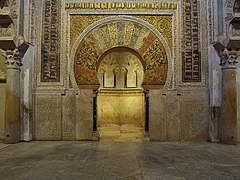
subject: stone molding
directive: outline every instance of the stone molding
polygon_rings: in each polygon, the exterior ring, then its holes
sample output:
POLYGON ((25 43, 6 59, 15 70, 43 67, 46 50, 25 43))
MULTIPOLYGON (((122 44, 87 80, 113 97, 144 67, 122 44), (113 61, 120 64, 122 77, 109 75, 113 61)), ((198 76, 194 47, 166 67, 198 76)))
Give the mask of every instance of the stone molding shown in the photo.
POLYGON ((222 66, 222 69, 235 69, 236 67, 236 63, 238 63, 238 61, 237 60, 240 55, 240 50, 236 51, 238 50, 232 50, 225 48, 221 53, 221 61, 220 65, 222 66))
POLYGON ((15 69, 20 70, 20 66, 22 66, 23 65, 21 61, 20 54, 19 50, 17 49, 13 49, 15 50, 5 50, 7 51, 1 50, 2 54, 6 59, 6 60, 5 64, 7 65, 7 69, 15 69))

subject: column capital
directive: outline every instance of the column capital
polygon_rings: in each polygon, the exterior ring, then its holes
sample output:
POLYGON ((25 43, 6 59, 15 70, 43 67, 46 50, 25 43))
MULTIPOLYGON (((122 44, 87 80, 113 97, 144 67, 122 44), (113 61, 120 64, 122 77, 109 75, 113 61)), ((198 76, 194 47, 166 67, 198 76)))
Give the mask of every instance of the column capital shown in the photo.
POLYGON ((222 69, 235 69, 236 67, 236 63, 238 63, 238 61, 237 60, 240 55, 240 50, 234 50, 225 48, 220 54, 221 54, 221 61, 220 65, 222 66, 222 69))
POLYGON ((5 64, 6 64, 8 69, 20 69, 20 66, 22 66, 22 64, 19 50, 18 49, 10 50, 3 50, 1 49, 2 56, 3 55, 6 59, 5 64))

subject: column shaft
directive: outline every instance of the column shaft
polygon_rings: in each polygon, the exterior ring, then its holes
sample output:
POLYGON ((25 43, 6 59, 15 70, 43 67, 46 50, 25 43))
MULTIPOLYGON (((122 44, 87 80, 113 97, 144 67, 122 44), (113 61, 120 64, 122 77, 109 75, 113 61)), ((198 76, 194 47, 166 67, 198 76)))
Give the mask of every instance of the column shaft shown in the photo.
POLYGON ((222 125, 221 129, 222 129, 221 137, 221 141, 228 144, 236 144, 237 142, 237 95, 236 76, 236 69, 223 69, 222 76, 223 76, 222 81, 223 81, 222 88, 222 105, 223 109, 222 114, 222 125))
POLYGON ((7 61, 6 60, 7 67, 7 71, 6 92, 5 113, 5 130, 4 143, 8 144, 12 143, 16 143, 20 142, 20 134, 21 136, 20 127, 20 69, 21 63, 18 50, 16 49, 12 51, 6 51, 2 54, 6 57, 7 61))
POLYGON ((221 142, 228 144, 237 144, 237 94, 236 69, 236 65, 238 56, 238 52, 230 49, 230 51, 226 47, 222 53, 221 66, 222 64, 222 112, 221 133, 221 142))

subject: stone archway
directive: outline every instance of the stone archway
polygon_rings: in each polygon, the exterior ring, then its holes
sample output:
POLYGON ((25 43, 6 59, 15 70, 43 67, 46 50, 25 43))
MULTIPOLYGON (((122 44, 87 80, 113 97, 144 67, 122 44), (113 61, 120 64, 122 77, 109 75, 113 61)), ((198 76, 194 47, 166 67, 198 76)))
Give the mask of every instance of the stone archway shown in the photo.
MULTIPOLYGON (((124 49, 130 49, 137 57, 140 60, 144 70, 144 74, 141 81, 137 80, 137 75, 132 72, 131 78, 134 79, 126 81, 116 89, 128 88, 134 91, 133 93, 139 93, 141 97, 141 104, 142 111, 141 116, 144 120, 144 96, 143 89, 148 89, 156 88, 161 89, 166 83, 171 81, 171 70, 167 67, 171 65, 170 50, 165 40, 157 30, 147 23, 142 20, 128 16, 118 16, 116 17, 110 17, 99 21, 85 30, 83 34, 80 35, 73 48, 72 55, 73 62, 70 66, 74 69, 72 76, 74 80, 73 86, 78 88, 80 96, 86 98, 85 91, 89 98, 92 90, 96 91, 103 86, 104 79, 99 78, 98 66, 100 66, 102 58, 112 50, 121 48, 124 49)), ((95 130, 96 118, 97 114, 95 114, 97 108, 96 95, 93 96, 93 120, 91 123, 89 117, 84 117, 86 119, 77 119, 77 133, 83 131, 83 124, 89 129, 93 125, 93 130, 95 130)), ((108 88, 118 87, 114 85, 114 78, 112 78, 112 82, 104 82, 110 84, 104 85, 108 88)), ((105 78, 114 74, 113 72, 102 73, 101 77, 105 76, 105 78)), ((89 139, 84 136, 79 135, 80 139, 89 139)), ((81 106, 81 102, 77 99, 77 105, 81 106)), ((100 89, 103 93, 104 89, 100 89)), ((141 120, 141 124, 145 123, 141 120)), ((127 78, 128 74, 124 77, 127 78)))
POLYGON ((172 70, 172 65, 170 49, 164 38, 162 37, 160 32, 146 22, 140 19, 127 16, 119 16, 113 17, 105 18, 90 26, 80 35, 73 48, 71 59, 75 59, 70 62, 70 68, 75 69, 71 75, 71 76, 74 87, 82 89, 98 89, 99 84, 97 76, 97 68, 101 56, 110 49, 121 47, 129 48, 137 52, 141 57, 146 70, 143 85, 150 86, 161 87, 171 82, 172 70))

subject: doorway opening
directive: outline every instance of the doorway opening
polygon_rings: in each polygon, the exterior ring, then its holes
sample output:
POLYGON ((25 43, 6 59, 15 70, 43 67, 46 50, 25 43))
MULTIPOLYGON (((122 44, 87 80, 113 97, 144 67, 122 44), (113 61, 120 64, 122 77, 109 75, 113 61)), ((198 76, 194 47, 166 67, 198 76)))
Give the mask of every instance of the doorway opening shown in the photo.
POLYGON ((100 135, 101 140, 130 141, 140 141, 144 138, 145 124, 145 97, 144 90, 142 86, 144 75, 144 67, 141 61, 141 57, 134 51, 128 48, 114 48, 108 52, 102 57, 98 66, 98 77, 100 84, 97 96, 97 129, 100 135))

